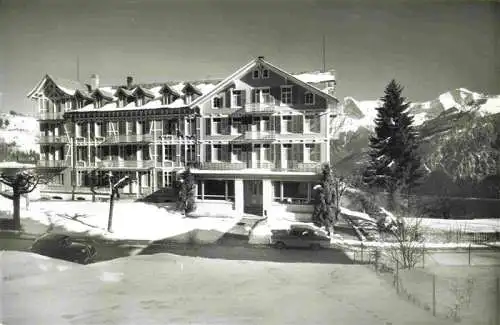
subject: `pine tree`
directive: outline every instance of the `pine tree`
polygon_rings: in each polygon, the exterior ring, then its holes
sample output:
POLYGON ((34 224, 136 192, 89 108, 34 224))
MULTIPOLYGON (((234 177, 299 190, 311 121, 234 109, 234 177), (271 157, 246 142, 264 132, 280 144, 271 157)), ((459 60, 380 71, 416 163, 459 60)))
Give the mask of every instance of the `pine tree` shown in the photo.
POLYGON ((181 176, 176 185, 177 199, 177 208, 182 211, 186 214, 195 210, 195 194, 196 196, 195 189, 196 191, 194 175, 191 172, 189 168, 183 172, 180 176, 181 176))
POLYGON ((316 186, 314 189, 314 208, 312 218, 314 224, 319 227, 325 227, 330 235, 332 231, 334 222, 337 221, 340 214, 340 201, 347 187, 347 184, 343 178, 337 174, 333 168, 328 164, 324 164, 322 167, 322 176, 321 185, 316 186))
POLYGON ((391 208, 393 208, 394 195, 398 189, 409 193, 412 187, 416 185, 418 180, 423 174, 421 168, 421 161, 418 152, 418 136, 413 126, 413 117, 409 115, 408 109, 410 104, 401 94, 403 89, 394 79, 386 86, 385 95, 381 99, 383 103, 382 107, 377 108, 378 112, 375 122, 375 135, 369 139, 370 143, 370 162, 363 175, 363 180, 370 188, 383 188, 387 190, 389 194, 391 208))

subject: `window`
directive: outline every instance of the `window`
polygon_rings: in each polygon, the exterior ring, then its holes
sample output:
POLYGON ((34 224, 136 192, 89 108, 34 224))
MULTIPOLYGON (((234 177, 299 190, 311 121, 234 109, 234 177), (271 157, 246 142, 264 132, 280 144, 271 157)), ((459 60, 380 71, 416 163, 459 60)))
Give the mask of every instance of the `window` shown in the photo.
POLYGON ((64 107, 65 111, 68 111, 72 109, 72 101, 71 99, 68 99, 64 100, 64 107))
POLYGON ((171 104, 174 100, 174 99, 172 94, 164 94, 162 98, 163 104, 163 105, 167 105, 171 104))
POLYGON ((260 119, 262 119, 261 130, 265 132, 270 130, 271 129, 270 124, 270 118, 267 116, 265 116, 260 119))
POLYGON ((222 145, 213 145, 213 160, 217 161, 221 161, 222 159, 222 145))
POLYGON ((306 92, 304 96, 304 103, 307 105, 313 105, 315 102, 315 96, 314 94, 310 92, 306 92))
POLYGON ((239 162, 243 160, 243 153, 241 145, 233 145, 232 148, 232 157, 233 161, 239 162))
POLYGON ((304 152, 304 157, 306 161, 317 162, 321 161, 320 160, 320 144, 312 143, 310 143, 305 145, 304 152))
POLYGON ((270 144, 263 144, 262 146, 263 150, 261 160, 266 161, 273 161, 272 157, 271 156, 271 149, 270 144))
POLYGON ((254 94, 253 99, 255 104, 256 103, 271 103, 271 101, 270 88, 259 88, 253 90, 254 94))
POLYGON ((222 98, 218 97, 214 97, 216 98, 213 98, 212 104, 212 108, 217 109, 222 108, 222 98))
POLYGON ((282 86, 281 89, 281 100, 282 104, 291 104, 292 102, 292 86, 282 86))
POLYGON ((269 70, 267 69, 263 69, 262 72, 262 78, 264 79, 268 79, 269 77, 269 70))
POLYGON ((252 74, 252 78, 254 79, 258 79, 260 76, 259 69, 258 71, 257 69, 253 71, 252 74))
POLYGON ((284 116, 282 117, 283 125, 282 132, 291 133, 292 131, 292 116, 284 116))
POLYGON ((320 131, 320 117, 316 115, 308 115, 306 116, 305 117, 305 127, 304 132, 307 133, 319 133, 320 131))
POLYGON ((232 121, 232 132, 233 134, 238 133, 242 133, 243 131, 243 125, 241 119, 242 118, 233 118, 232 121))
POLYGON ((232 93, 232 101, 231 106, 234 107, 241 107, 242 105, 242 94, 240 90, 233 90, 232 93))
POLYGON ((211 135, 211 119, 209 118, 208 117, 205 121, 205 134, 207 135, 211 135))
POLYGON ((222 119, 220 118, 214 118, 213 121, 214 134, 223 134, 222 121, 222 119))
POLYGON ((185 97, 185 102, 186 104, 190 104, 192 102, 193 96, 192 94, 186 94, 185 97))

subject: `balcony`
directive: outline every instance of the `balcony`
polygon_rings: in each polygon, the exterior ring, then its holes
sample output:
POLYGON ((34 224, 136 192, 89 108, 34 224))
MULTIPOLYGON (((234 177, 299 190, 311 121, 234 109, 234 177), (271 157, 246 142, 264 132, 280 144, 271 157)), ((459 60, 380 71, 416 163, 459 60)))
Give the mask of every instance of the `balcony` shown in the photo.
POLYGON ((44 135, 40 136, 38 143, 43 144, 55 143, 56 144, 63 144, 68 143, 68 138, 66 135, 54 136, 42 136, 44 135))
POLYGON ((64 112, 39 112, 37 115, 38 120, 62 120, 63 118, 64 112))
POLYGON ((192 164, 193 168, 196 168, 204 170, 241 170, 247 168, 247 164, 244 162, 231 163, 229 162, 204 162, 200 163, 192 164))
POLYGON ((280 101, 275 99, 271 99, 270 101, 259 103, 244 103, 241 109, 238 110, 232 114, 233 116, 250 115, 257 114, 264 115, 268 115, 272 114, 276 112, 276 107, 280 105, 280 101))
POLYGON ((308 163, 293 161, 287 161, 284 165, 282 161, 281 166, 277 166, 272 170, 275 171, 280 171, 307 172, 320 173, 321 171, 321 165, 323 165, 319 162, 312 162, 308 163))
POLYGON ((236 143, 257 142, 271 142, 275 140, 276 139, 276 135, 275 131, 245 131, 242 135, 238 137, 231 141, 231 142, 236 143))
MULTIPOLYGON (((153 136, 149 134, 143 134, 141 135, 116 135, 106 136, 105 139, 104 143, 108 144, 129 143, 148 143, 153 141, 153 136)), ((95 139, 99 138, 101 137, 95 137, 97 138, 95 139)))
POLYGON ((36 167, 51 168, 65 168, 70 166, 68 162, 65 160, 38 160, 36 164, 38 166, 36 167))
POLYGON ((110 160, 105 160, 99 161, 95 163, 95 167, 100 168, 124 168, 141 169, 145 169, 154 167, 154 161, 150 160, 124 160, 112 159, 110 160))

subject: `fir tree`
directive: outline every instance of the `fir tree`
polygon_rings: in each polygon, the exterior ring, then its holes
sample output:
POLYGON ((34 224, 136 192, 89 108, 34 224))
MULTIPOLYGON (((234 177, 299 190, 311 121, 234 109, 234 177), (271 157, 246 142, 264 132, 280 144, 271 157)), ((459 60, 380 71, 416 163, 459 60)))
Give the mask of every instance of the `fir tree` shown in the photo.
POLYGON ((317 185, 314 189, 314 209, 312 217, 312 220, 315 225, 319 227, 326 227, 328 234, 331 234, 334 222, 337 221, 340 214, 340 201, 347 187, 347 184, 342 177, 336 174, 329 164, 324 164, 322 167, 322 176, 321 185, 317 185))
POLYGON ((403 89, 395 80, 391 80, 385 90, 385 95, 381 99, 383 103, 382 107, 377 108, 378 112, 375 122, 375 136, 372 136, 369 141, 370 150, 369 154, 370 158, 370 162, 363 175, 364 182, 371 188, 386 188, 389 194, 391 208, 393 208, 394 195, 398 189, 409 193, 412 186, 416 185, 418 180, 423 174, 421 168, 421 161, 418 152, 418 137, 413 125, 413 117, 409 115, 408 109, 410 104, 401 94, 403 89))
POLYGON ((189 168, 183 172, 180 176, 180 178, 177 182, 176 186, 177 198, 177 208, 182 211, 186 214, 195 210, 195 194, 196 196, 195 189, 196 191, 194 175, 191 172, 189 168))

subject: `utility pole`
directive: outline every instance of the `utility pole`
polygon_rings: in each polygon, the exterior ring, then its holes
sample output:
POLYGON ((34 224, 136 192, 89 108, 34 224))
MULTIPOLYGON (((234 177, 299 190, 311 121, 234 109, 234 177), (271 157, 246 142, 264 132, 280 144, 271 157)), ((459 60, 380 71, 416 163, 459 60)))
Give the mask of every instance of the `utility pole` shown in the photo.
POLYGON ((119 187, 123 186, 129 182, 130 180, 129 176, 125 176, 116 182, 114 182, 113 177, 113 173, 109 170, 108 174, 110 201, 109 213, 108 220, 108 226, 107 228, 108 232, 112 232, 112 220, 113 216, 114 200, 115 195, 118 195, 119 187))
POLYGON ((77 81, 80 81, 80 66, 79 57, 77 54, 76 70, 77 68, 76 73, 77 81))
POLYGON ((76 160, 77 151, 76 144, 76 124, 75 119, 73 116, 72 123, 72 128, 73 130, 71 147, 72 153, 72 163, 71 161, 72 167, 72 173, 71 171, 72 179, 72 198, 73 202, 75 199, 75 195, 77 183, 76 160))

